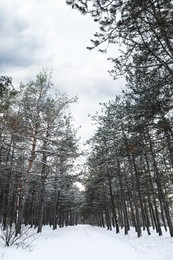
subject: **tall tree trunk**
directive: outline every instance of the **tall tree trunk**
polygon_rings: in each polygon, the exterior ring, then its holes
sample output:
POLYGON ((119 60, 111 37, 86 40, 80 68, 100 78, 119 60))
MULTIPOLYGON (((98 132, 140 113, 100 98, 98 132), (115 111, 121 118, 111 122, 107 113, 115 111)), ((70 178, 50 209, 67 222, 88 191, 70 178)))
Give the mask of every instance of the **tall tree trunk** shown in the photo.
POLYGON ((109 172, 107 170, 107 174, 109 183, 109 189, 111 201, 112 206, 112 210, 115 222, 116 229, 116 233, 119 233, 119 228, 117 216, 115 208, 115 206, 113 194, 111 180, 109 172))
POLYGON ((53 215, 53 230, 57 229, 58 221, 58 211, 59 203, 60 195, 60 191, 58 191, 58 195, 55 190, 54 202, 53 215))
POLYGON ((19 187, 18 194, 17 214, 16 219, 15 234, 16 236, 21 233, 21 226, 23 221, 23 217, 25 204, 26 199, 28 195, 29 184, 30 180, 30 176, 33 165, 33 163, 35 159, 35 154, 37 138, 37 127, 34 132, 33 130, 33 138, 31 150, 31 154, 28 165, 27 170, 24 177, 24 181, 22 177, 21 182, 21 187, 19 187))
POLYGON ((122 179, 122 175, 120 169, 120 163, 118 159, 117 160, 117 171, 119 179, 120 189, 121 196, 122 206, 123 213, 124 219, 125 235, 128 234, 129 228, 130 230, 129 224, 127 210, 125 198, 123 183, 122 179))
POLYGON ((42 232, 43 220, 44 213, 45 199, 45 177, 43 174, 41 177, 41 187, 40 194, 39 207, 38 222, 38 226, 37 233, 38 233, 42 232))

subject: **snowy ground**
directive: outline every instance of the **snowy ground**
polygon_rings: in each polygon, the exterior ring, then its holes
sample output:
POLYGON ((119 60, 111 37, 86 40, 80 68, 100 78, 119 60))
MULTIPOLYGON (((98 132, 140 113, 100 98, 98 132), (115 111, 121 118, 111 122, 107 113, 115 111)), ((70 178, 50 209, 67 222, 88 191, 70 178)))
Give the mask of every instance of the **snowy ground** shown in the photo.
POLYGON ((163 237, 160 237, 154 233, 150 236, 144 235, 140 238, 137 238, 135 233, 133 232, 126 236, 123 233, 116 235, 114 231, 108 231, 104 229, 96 227, 92 227, 87 225, 80 225, 72 227, 67 227, 53 231, 50 227, 44 227, 42 235, 36 235, 37 239, 33 243, 31 247, 27 249, 15 248, 16 247, 6 248, 0 246, 0 259, 5 260, 60 260, 112 260, 173 260, 173 238, 169 238, 169 234, 165 233, 163 237))

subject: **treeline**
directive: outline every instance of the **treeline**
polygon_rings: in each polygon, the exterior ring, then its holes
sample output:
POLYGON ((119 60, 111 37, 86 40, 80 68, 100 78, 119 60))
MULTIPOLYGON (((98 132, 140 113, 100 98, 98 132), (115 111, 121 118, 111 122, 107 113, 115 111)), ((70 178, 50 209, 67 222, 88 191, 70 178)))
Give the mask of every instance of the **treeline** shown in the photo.
POLYGON ((86 199, 83 214, 85 220, 92 224, 107 226, 110 230, 114 225, 118 233, 120 227, 124 227, 126 235, 131 225, 135 228, 137 234, 141 237, 142 230, 146 229, 149 235, 151 226, 161 236, 163 227, 169 230, 171 236, 173 236, 173 161, 173 25, 173 2, 169 0, 149 0, 143 1, 133 0, 97 1, 66 0, 67 3, 84 14, 89 13, 99 25, 99 30, 92 41, 92 45, 89 49, 98 48, 100 52, 107 52, 109 46, 119 49, 119 56, 111 57, 113 68, 110 72, 114 78, 121 75, 125 75, 127 82, 126 88, 122 96, 102 105, 102 113, 96 115, 93 119, 96 125, 96 132, 90 142, 91 150, 87 165, 89 175, 86 181, 86 199))
POLYGON ((55 229, 62 226, 76 224, 78 216, 79 192, 74 183, 77 178, 72 172, 74 165, 74 161, 79 154, 77 145, 76 132, 72 125, 72 117, 69 108, 72 103, 76 102, 76 98, 68 98, 66 94, 56 93, 52 87, 51 75, 48 71, 44 70, 38 74, 35 80, 25 84, 21 84, 17 90, 13 87, 11 78, 4 76, 0 77, 0 221, 3 230, 15 226, 15 233, 20 235, 22 223, 37 228, 37 232, 41 232, 43 225, 48 224, 55 229))
POLYGON ((117 97, 115 100, 102 105, 102 113, 93 117, 97 127, 94 137, 90 140, 91 150, 87 165, 87 172, 85 196, 85 206, 83 209, 83 216, 86 221, 93 225, 106 226, 111 230, 113 225, 118 233, 120 228, 124 227, 126 235, 130 227, 134 227, 139 237, 144 229, 150 234, 150 228, 155 229, 158 234, 162 236, 162 227, 169 230, 171 236, 173 236, 173 227, 172 223, 173 215, 173 188, 172 135, 172 113, 168 112, 163 113, 163 108, 153 117, 149 118, 141 108, 135 99, 131 97, 132 92, 126 92, 124 98, 117 97))

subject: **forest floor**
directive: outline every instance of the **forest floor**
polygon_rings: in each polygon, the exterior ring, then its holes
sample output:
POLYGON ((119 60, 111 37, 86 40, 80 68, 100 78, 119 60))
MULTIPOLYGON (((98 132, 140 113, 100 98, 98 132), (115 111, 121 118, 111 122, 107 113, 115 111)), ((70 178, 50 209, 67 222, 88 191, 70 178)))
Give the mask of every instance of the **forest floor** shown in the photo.
POLYGON ((106 229, 84 225, 77 225, 79 226, 61 228, 53 231, 50 227, 44 227, 42 234, 34 234, 35 239, 32 244, 25 249, 13 247, 6 247, 0 246, 0 260, 60 260, 113 260, 165 260, 173 260, 173 238, 169 238, 169 233, 164 233, 164 236, 160 237, 154 232, 149 236, 145 234, 140 238, 137 238, 135 233, 132 230, 126 237, 122 232, 119 234, 115 234, 115 230, 111 231, 107 231, 106 229))

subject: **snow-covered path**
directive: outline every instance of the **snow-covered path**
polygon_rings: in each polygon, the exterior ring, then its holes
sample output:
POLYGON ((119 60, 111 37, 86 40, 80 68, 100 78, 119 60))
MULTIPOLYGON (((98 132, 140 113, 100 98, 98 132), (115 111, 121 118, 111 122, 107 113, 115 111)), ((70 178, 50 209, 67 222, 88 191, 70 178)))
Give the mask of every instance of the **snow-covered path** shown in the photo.
POLYGON ((83 225, 72 227, 67 227, 53 231, 49 228, 45 227, 42 234, 35 241, 31 251, 13 248, 1 248, 0 255, 0 259, 5 260, 70 260, 127 260, 173 260, 173 240, 168 237, 164 237, 160 238, 155 236, 151 237, 148 236, 138 239, 133 235, 124 236, 123 234, 116 235, 114 231, 110 232, 100 228, 83 225))

